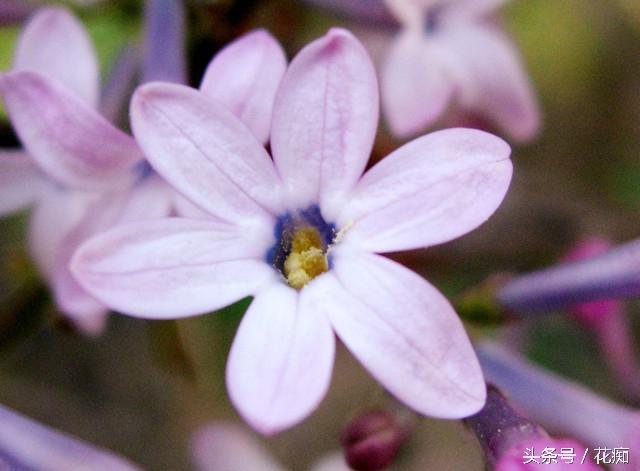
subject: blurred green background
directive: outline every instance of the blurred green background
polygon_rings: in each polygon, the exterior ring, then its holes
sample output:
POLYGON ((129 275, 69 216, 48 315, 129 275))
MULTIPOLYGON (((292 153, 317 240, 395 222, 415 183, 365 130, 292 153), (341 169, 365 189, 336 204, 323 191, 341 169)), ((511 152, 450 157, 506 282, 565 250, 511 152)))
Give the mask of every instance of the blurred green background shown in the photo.
MULTIPOLYGON (((515 176, 509 195, 497 214, 478 230, 454 242, 422 252, 394 257, 422 273, 452 299, 493 273, 526 271, 554 263, 581 235, 598 234, 619 242, 637 237, 640 212, 640 9, 636 0, 512 0, 503 10, 502 21, 520 48, 541 101, 545 125, 537 141, 514 149, 515 176)), ((146 322, 118 315, 111 316, 106 334, 93 340, 73 332, 54 309, 28 260, 24 239, 27 212, 0 220, 0 402, 43 422, 120 453, 151 470, 180 470, 189 468, 188 442, 194 427, 213 419, 238 419, 227 398, 224 385, 224 363, 245 302, 218 313, 175 322, 146 322)), ((237 35, 256 27, 269 28, 282 42, 291 58, 304 43, 336 24, 351 28, 365 40, 374 33, 385 42, 394 33, 339 17, 301 3, 282 1, 228 1, 189 1, 189 55, 191 80, 195 85, 214 52, 237 35)), ((291 470, 299 470, 327 451, 338 448, 338 433, 350 416, 387 401, 383 391, 343 347, 339 349, 330 395, 307 422, 265 442, 291 470)), ((614 398, 622 397, 593 345, 593 337, 561 313, 553 313, 513 326, 525 341, 522 345, 535 360, 614 398)), ((395 467, 397 470, 483 470, 480 452, 473 438, 460 423, 424 419, 395 467)), ((142 2, 114 0, 76 9, 95 43, 105 75, 123 45, 139 37, 142 2)), ((0 69, 9 68, 19 27, 0 27, 0 69)), ((381 157, 399 145, 382 127, 373 155, 381 157)), ((5 147, 18 145, 2 111, 0 118, 0 144, 5 147)), ((473 336, 501 335, 500 329, 472 327, 473 336)), ((637 317, 639 306, 633 302, 626 305, 631 318, 637 317)))

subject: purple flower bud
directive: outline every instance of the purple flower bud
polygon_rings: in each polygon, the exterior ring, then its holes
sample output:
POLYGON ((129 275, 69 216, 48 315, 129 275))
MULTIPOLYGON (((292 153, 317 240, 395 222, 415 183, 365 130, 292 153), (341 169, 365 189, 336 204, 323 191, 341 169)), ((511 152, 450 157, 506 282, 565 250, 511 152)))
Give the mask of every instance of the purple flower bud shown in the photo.
POLYGON ((499 291, 498 300, 503 307, 517 314, 525 314, 562 308, 585 302, 605 299, 634 297, 640 295, 640 240, 634 240, 591 258, 567 263, 514 278, 499 291))
POLYGON ((388 411, 377 410, 368 412, 352 420, 344 429, 341 436, 341 441, 344 451, 346 460, 350 467, 357 471, 374 471, 384 469, 392 463, 397 455, 399 450, 409 437, 411 426, 408 422, 388 411))
POLYGON ((614 465, 611 469, 637 469, 640 464, 640 413, 634 409, 613 403, 582 386, 534 366, 523 359, 494 344, 486 343, 478 346, 476 350, 486 378, 506 393, 514 404, 520 408, 527 416, 543 425, 547 429, 554 432, 573 436, 591 447, 628 448, 630 466, 626 464, 614 465))

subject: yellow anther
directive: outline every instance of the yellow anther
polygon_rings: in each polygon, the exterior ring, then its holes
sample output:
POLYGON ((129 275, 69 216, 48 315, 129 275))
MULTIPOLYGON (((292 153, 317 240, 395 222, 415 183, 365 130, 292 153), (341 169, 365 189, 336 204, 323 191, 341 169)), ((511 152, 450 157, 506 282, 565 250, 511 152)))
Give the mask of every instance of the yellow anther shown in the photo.
POLYGON ((316 229, 312 227, 302 227, 295 230, 291 244, 291 250, 284 263, 284 274, 290 286, 297 289, 301 289, 307 283, 322 273, 328 271, 328 261, 325 252, 326 249, 320 235, 316 229))

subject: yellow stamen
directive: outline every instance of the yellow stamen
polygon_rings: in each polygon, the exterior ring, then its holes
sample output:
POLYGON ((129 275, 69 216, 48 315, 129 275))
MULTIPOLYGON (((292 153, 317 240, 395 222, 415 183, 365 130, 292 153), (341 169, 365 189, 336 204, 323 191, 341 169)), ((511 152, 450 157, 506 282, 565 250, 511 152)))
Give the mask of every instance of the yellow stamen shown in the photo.
POLYGON ((294 233, 291 244, 291 250, 284 263, 284 274, 290 286, 297 289, 301 289, 306 284, 314 278, 328 270, 328 261, 325 252, 325 248, 319 232, 313 227, 306 227, 297 228, 294 233))

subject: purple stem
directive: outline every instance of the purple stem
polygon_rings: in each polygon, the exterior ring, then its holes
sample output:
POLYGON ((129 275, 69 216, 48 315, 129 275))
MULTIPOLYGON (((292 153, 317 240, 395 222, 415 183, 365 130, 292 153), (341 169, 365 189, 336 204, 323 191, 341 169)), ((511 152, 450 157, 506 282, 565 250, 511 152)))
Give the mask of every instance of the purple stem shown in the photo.
POLYGON ((502 390, 525 414, 544 426, 548 430, 576 437, 590 446, 623 447, 630 447, 634 460, 640 460, 640 414, 634 409, 619 405, 596 394, 581 385, 564 379, 557 375, 536 367, 514 354, 494 344, 484 343, 475 347, 486 378, 502 390))
POLYGON ((164 81, 183 84, 187 82, 185 54, 185 12, 182 0, 147 0, 144 31, 145 31, 143 60, 143 68, 142 79, 143 83, 153 81, 164 81))
POLYGON ((103 89, 100 104, 101 114, 111 122, 116 122, 118 118, 127 104, 134 86, 139 64, 139 51, 131 45, 127 45, 121 51, 112 68, 103 89))
POLYGON ((635 297, 640 295, 640 240, 634 240, 592 258, 563 264, 550 268, 517 277, 507 283, 498 291, 497 299, 500 304, 515 315, 521 315, 564 308, 579 303, 602 299, 635 297))
POLYGON ((540 438, 548 437, 545 431, 535 423, 519 414, 513 409, 504 396, 496 387, 488 385, 487 400, 482 410, 473 416, 467 418, 463 421, 473 430, 484 451, 488 467, 492 470, 499 459, 512 449, 524 443, 540 438))

